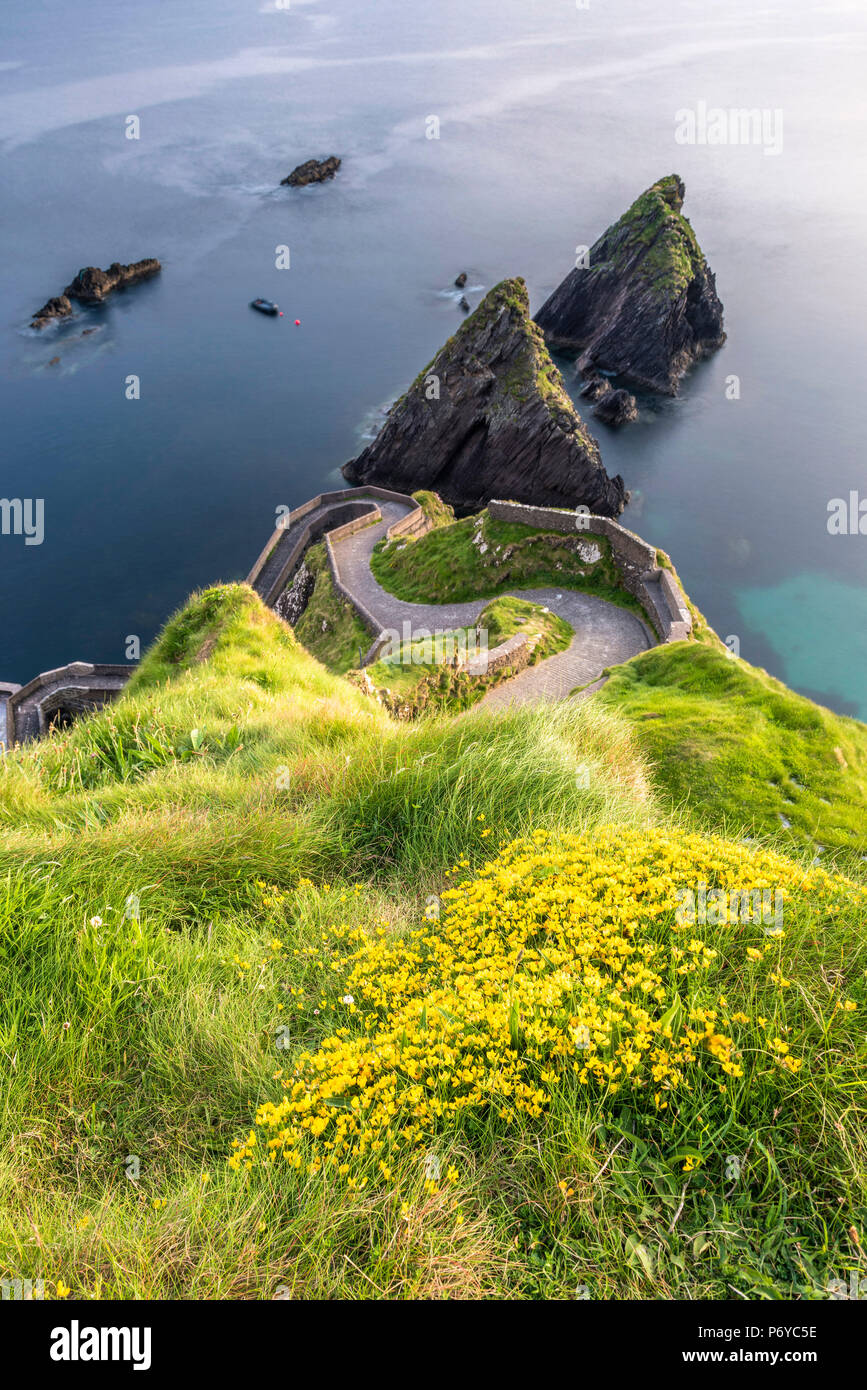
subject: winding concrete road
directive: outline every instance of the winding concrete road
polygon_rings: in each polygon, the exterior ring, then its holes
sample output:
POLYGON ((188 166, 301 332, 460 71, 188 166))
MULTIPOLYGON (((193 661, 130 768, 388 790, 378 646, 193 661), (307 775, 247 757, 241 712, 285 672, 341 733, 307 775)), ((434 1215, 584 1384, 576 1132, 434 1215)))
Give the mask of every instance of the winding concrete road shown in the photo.
MULTIPOLYGON (((545 606, 569 623, 575 634, 568 648, 490 689, 480 703, 493 708, 541 699, 554 700, 566 698, 572 690, 596 681, 604 670, 656 645, 657 640, 639 617, 607 601, 574 590, 545 588, 508 591, 515 597, 545 606)), ((359 598, 382 628, 401 630, 403 622, 409 621, 414 629, 443 630, 472 625, 490 600, 490 596, 463 603, 420 604, 403 601, 384 590, 370 571, 370 558, 374 547, 389 527, 411 509, 400 503, 383 501, 380 505, 383 520, 334 543, 333 547, 342 583, 359 598)))

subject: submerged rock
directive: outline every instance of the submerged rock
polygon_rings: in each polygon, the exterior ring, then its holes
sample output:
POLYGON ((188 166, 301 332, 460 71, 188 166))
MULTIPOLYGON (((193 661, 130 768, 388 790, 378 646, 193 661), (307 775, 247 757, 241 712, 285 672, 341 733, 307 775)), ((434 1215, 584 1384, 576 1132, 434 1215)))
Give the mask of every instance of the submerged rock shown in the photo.
POLYGON ((88 304, 101 303, 109 293, 158 273, 161 269, 161 263, 155 258, 148 258, 129 264, 112 263, 106 271, 96 267, 82 268, 61 296, 50 299, 34 317, 30 327, 41 328, 54 319, 68 317, 72 312, 71 299, 88 304))
POLYGON ((538 329, 530 318, 524 281, 516 277, 493 288, 391 410, 378 437, 342 470, 349 483, 382 485, 408 493, 420 488, 435 490, 446 502, 461 508, 479 508, 495 497, 543 505, 570 507, 585 505, 598 514, 617 515, 624 509, 626 494, 622 478, 608 476, 601 462, 598 445, 575 410, 538 329))
POLYGON ((72 315, 72 305, 70 299, 65 295, 50 298, 46 303, 36 314, 30 325, 33 328, 41 328, 54 319, 64 318, 72 315))
POLYGON ((676 174, 654 183, 590 249, 588 268, 573 268, 535 317, 553 351, 578 352, 581 372, 604 370, 644 389, 675 396, 681 378, 693 363, 720 347, 725 340, 722 305, 716 293, 715 278, 707 264, 688 220, 681 214, 685 186, 676 174))
POLYGON ((636 420, 638 416, 637 402, 634 396, 624 389, 609 388, 598 400, 592 411, 593 416, 606 424, 616 426, 636 420))
POLYGON ((609 379, 599 373, 591 371, 584 379, 580 388, 579 394, 591 401, 597 401, 612 389, 609 379))
POLYGON ((304 186, 314 183, 326 181, 334 177, 342 162, 338 156, 330 156, 323 160, 310 159, 296 167, 288 176, 281 180, 281 185, 296 186, 304 186))

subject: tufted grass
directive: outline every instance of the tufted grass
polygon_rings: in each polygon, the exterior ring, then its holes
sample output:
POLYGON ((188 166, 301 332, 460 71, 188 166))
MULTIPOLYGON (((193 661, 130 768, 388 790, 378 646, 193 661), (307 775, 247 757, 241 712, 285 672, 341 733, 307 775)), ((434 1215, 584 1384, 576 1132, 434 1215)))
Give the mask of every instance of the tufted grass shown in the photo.
MULTIPOLYGON (((825 1297, 828 1276, 846 1279, 862 1258, 848 1231, 863 1231, 863 1013, 831 1037, 824 1026, 832 993, 863 990, 863 925, 855 914, 821 922, 809 900, 801 904, 791 932, 798 994, 792 1021, 810 1028, 809 1064, 781 1104, 777 1084, 753 1069, 737 1112, 684 1109, 677 1135, 621 1103, 560 1104, 546 1120, 503 1128, 491 1120, 446 1137, 461 1178, 447 1195, 429 1194, 416 1170, 397 1173, 393 1188, 347 1195, 310 1175, 291 1186, 274 1174, 254 1183, 225 1165, 232 1140, 248 1132, 257 1103, 275 1094, 274 1074, 333 1031, 342 965, 327 945, 334 926, 414 932, 454 864, 469 876, 507 839, 541 827, 553 834, 677 821, 662 804, 673 792, 641 752, 642 729, 598 700, 402 726, 315 661, 245 586, 223 586, 198 595, 170 622, 118 704, 4 760, 0 777, 0 1275, 70 1286, 73 1298, 572 1298, 584 1284, 595 1298, 825 1297), (673 1230, 686 1176, 678 1159, 685 1135, 708 1155, 707 1183, 691 1178, 673 1230), (720 1165, 729 1153, 747 1153, 747 1179, 732 1191, 720 1165), (291 1018, 290 1047, 277 1049, 281 1026, 291 1018)), ((723 960, 719 985, 741 988, 723 960)))
POLYGON ((679 807, 700 825, 724 829, 733 835, 774 836, 779 844, 861 873, 867 851, 867 728, 860 722, 837 714, 790 690, 767 673, 712 646, 680 643, 650 650, 616 669, 600 695, 600 703, 628 718, 643 751, 655 769, 655 782, 668 805, 679 807))

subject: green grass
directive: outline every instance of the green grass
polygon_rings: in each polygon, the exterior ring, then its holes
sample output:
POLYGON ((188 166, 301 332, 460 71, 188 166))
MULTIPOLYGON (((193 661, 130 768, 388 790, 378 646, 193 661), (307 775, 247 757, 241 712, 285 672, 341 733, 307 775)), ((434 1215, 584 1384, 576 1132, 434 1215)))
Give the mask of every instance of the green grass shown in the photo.
POLYGON ((315 575, 315 585, 309 601, 294 630, 300 642, 332 673, 341 674, 360 665, 359 652, 363 655, 371 645, 372 636, 351 604, 338 593, 333 584, 324 543, 310 547, 305 556, 305 564, 315 575))
MULTIPOLYGON (((666 739, 644 753, 640 704, 677 705, 695 740, 707 739, 726 768, 725 739, 749 751, 750 718, 763 721, 762 756, 776 745, 813 794, 812 770, 838 742, 850 763, 849 778, 829 767, 828 793, 845 803, 863 774, 863 727, 827 715, 763 678, 751 704, 749 671, 697 645, 674 649, 681 676, 652 682, 652 652, 614 674, 606 694, 623 697, 400 724, 310 655, 249 588, 225 585, 197 595, 169 624, 117 704, 5 759, 0 773, 0 1275, 65 1282, 75 1298, 271 1298, 282 1286, 301 1298, 574 1298, 577 1286, 621 1298, 823 1297, 827 1277, 845 1278, 860 1256, 847 1231, 864 1229, 863 1014, 829 1025, 832 998, 845 989, 864 1006, 864 908, 844 903, 836 916, 797 894, 786 929, 787 1025, 803 1036, 804 1069, 788 1086, 750 1060, 745 1083, 724 1096, 705 1083, 673 1114, 655 1117, 625 1096, 563 1093, 546 1117, 506 1127, 493 1111, 443 1131, 440 1144, 462 1173, 452 1204, 424 1192, 419 1174, 396 1169, 393 1185, 348 1193, 314 1175, 232 1173, 225 1161, 233 1140, 248 1133, 257 1104, 280 1093, 277 1078, 341 1024, 347 965, 341 929, 417 933, 433 896, 492 857, 499 842, 540 828, 596 835, 600 826, 675 825, 666 739), (743 1180, 726 1179, 729 1155, 744 1158, 743 1180), (704 1155, 697 1174, 683 1174, 684 1151, 704 1155)), ((766 990, 718 933, 712 988, 763 1006, 766 990)), ((690 813, 713 813, 713 787, 692 766, 690 813)), ((748 759, 718 784, 722 813, 738 787, 751 794, 748 759)))
POLYGON ((427 490, 418 490, 412 494, 413 499, 418 502, 433 528, 451 525, 456 518, 453 509, 439 497, 437 493, 427 490))
POLYGON ((780 844, 815 853, 818 845, 853 868, 867 851, 867 726, 836 714, 795 693, 764 672, 713 647, 680 643, 647 651, 614 671, 599 697, 603 704, 628 718, 653 769, 656 783, 672 806, 684 807, 698 823, 731 832, 776 836, 780 844))
MULTIPOLYGON (((377 689, 386 689, 390 694, 389 708, 399 709, 403 718, 424 713, 465 710, 479 701, 488 689, 513 673, 511 666, 477 675, 454 667, 455 652, 473 653, 476 649, 476 625, 467 628, 451 630, 449 642, 444 637, 437 648, 432 640, 419 639, 401 645, 400 650, 387 655, 365 668, 365 675, 377 689)), ((486 634, 488 653, 509 637, 525 631, 533 640, 533 650, 528 664, 533 665, 567 648, 575 634, 569 624, 540 605, 510 597, 500 597, 489 603, 479 616, 478 624, 486 634)))
POLYGON ((371 558, 371 570, 381 585, 403 601, 447 603, 500 594, 509 589, 551 587, 576 589, 617 604, 648 621, 639 603, 623 587, 606 538, 576 531, 574 536, 494 519, 485 510, 476 516, 464 518, 403 545, 400 541, 378 543, 371 558), (582 559, 577 547, 590 545, 597 549, 600 557, 591 563, 582 559))
POLYGON ((606 235, 606 260, 597 264, 596 273, 608 266, 620 272, 629 271, 637 251, 643 253, 638 268, 651 293, 670 300, 680 294, 704 262, 695 234, 688 220, 672 206, 669 198, 676 184, 676 176, 667 176, 642 194, 606 235))

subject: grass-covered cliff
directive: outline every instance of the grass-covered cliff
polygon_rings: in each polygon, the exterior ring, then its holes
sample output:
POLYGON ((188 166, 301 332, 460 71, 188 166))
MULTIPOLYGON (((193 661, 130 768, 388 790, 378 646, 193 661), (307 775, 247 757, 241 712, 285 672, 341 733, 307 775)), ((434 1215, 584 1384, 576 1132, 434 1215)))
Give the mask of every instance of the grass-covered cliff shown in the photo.
POLYGON ((716 672, 700 644, 648 653, 615 673, 601 700, 398 723, 344 679, 328 673, 246 587, 224 586, 198 595, 171 621, 117 705, 7 759, 0 770, 0 1046, 3 1058, 0 1156, 0 1268, 82 1297, 454 1297, 653 1298, 826 1297, 827 1282, 857 1267, 864 1220, 863 1010, 865 1006, 864 894, 853 853, 847 881, 812 865, 812 846, 759 816, 771 747, 816 799, 863 801, 864 727, 822 713, 815 727, 770 684, 762 696, 735 662, 716 672), (685 797, 677 766, 710 750, 726 773, 685 797), (781 919, 741 920, 742 895, 780 894, 781 919), (726 912, 691 921, 702 885, 725 896, 726 912), (839 746, 846 762, 837 783, 825 776, 827 748, 839 746))
POLYGON ((623 215, 604 232, 588 251, 587 261, 573 267, 535 315, 552 350, 579 355, 580 370, 609 372, 641 389, 675 395, 681 378, 694 363, 720 347, 724 343, 723 308, 716 291, 716 282, 689 221, 682 212, 685 188, 678 175, 665 176, 641 194, 623 215))

